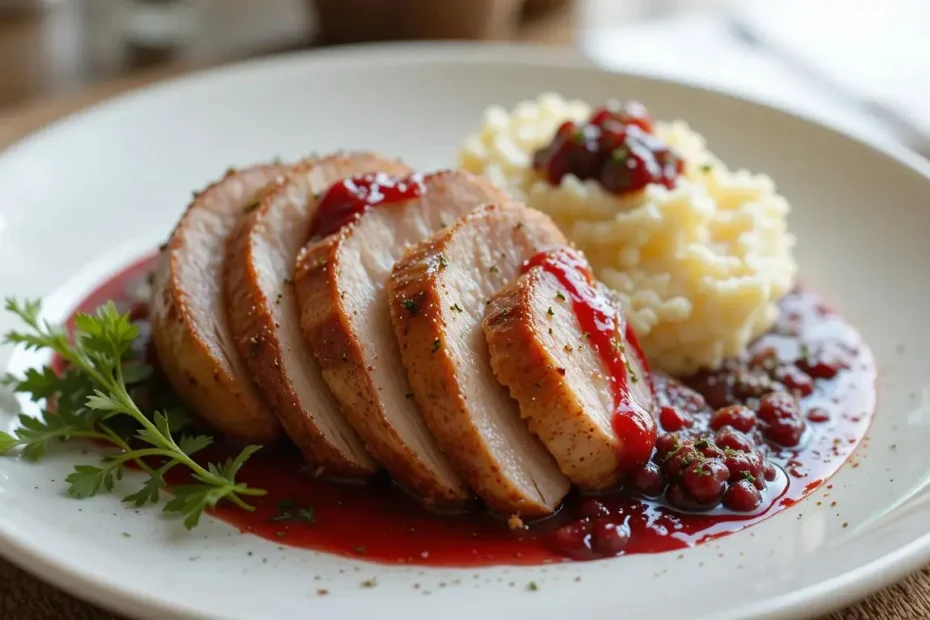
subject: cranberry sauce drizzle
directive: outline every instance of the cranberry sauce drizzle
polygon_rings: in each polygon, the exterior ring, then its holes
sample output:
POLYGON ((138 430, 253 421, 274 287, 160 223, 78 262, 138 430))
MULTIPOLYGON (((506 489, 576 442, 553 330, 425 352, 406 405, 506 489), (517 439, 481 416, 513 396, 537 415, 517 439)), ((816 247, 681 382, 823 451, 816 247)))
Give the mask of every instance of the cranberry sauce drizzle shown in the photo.
POLYGON ((614 404, 612 425, 621 447, 623 463, 627 468, 645 463, 652 454, 657 432, 656 422, 651 413, 652 402, 636 403, 631 390, 631 382, 647 381, 650 396, 654 395, 651 371, 634 332, 618 313, 612 303, 597 287, 590 267, 582 255, 567 246, 539 253, 525 262, 522 268, 523 272, 538 267, 555 277, 566 290, 572 303, 573 311, 589 343, 598 353, 609 374, 614 404), (635 372, 628 358, 627 345, 633 349, 643 376, 635 372))
POLYGON ((320 198, 317 212, 311 227, 311 237, 320 238, 333 234, 371 208, 414 198, 420 196, 426 191, 420 173, 401 179, 382 173, 370 173, 363 175, 352 177, 336 182, 327 189, 320 198))
MULTIPOLYGON (((269 490, 251 513, 223 503, 215 509, 216 516, 243 531, 283 544, 383 563, 446 566, 531 565, 625 554, 679 550, 746 528, 800 501, 838 470, 864 437, 874 410, 876 369, 872 355, 854 328, 809 291, 797 291, 781 300, 781 318, 771 331, 756 341, 744 358, 729 361, 721 370, 685 379, 695 391, 674 380, 656 374, 655 388, 661 429, 653 459, 632 476, 627 488, 592 498, 572 494, 555 517, 511 531, 505 521, 479 509, 456 515, 430 513, 384 477, 366 484, 337 483, 316 478, 293 447, 285 443, 266 446, 248 461, 239 474, 249 485, 269 490), (675 488, 663 471, 679 464, 675 459, 661 459, 659 455, 677 443, 695 450, 714 451, 701 441, 739 452, 741 447, 764 452, 766 461, 747 464, 765 476, 765 464, 774 465, 775 479, 767 482, 758 505, 749 479, 737 481, 733 509, 725 501, 714 509, 697 512, 676 507, 668 489, 675 488), (794 440, 797 412, 805 422, 797 446, 781 446, 769 437, 794 440), (792 408, 779 395, 787 392, 800 398, 783 425, 778 407, 792 408)), ((79 310, 88 312, 110 299, 139 318, 142 334, 148 334, 144 308, 133 302, 133 292, 154 265, 155 258, 133 265, 100 287, 81 303, 79 310)), ((199 457, 215 461, 239 452, 219 439, 199 457)), ((180 468, 169 477, 172 485, 186 482, 180 468)), ((719 481, 716 470, 705 478, 719 481)))
POLYGON ((534 153, 533 166, 550 184, 558 185, 566 174, 571 174, 582 180, 593 179, 598 181, 606 191, 619 195, 640 191, 650 184, 660 184, 672 189, 684 169, 683 161, 673 150, 654 134, 654 123, 643 105, 633 101, 623 105, 611 102, 596 109, 588 120, 581 124, 570 121, 561 124, 549 145, 534 153))

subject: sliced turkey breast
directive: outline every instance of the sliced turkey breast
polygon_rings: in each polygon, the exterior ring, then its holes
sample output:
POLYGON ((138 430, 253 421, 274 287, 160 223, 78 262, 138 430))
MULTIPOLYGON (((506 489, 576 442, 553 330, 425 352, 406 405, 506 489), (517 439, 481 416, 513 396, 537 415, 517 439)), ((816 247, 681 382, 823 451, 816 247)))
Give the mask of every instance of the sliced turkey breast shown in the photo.
POLYGON ((323 368, 323 375, 347 417, 375 458, 385 465, 396 481, 432 505, 460 504, 471 495, 425 425, 413 397, 391 324, 385 287, 393 267, 411 244, 417 243, 479 205, 504 200, 507 196, 483 179, 464 172, 441 172, 400 183, 418 183, 418 197, 393 202, 383 201, 337 233, 307 245, 298 260, 295 280, 303 330, 323 368))
POLYGON ((478 208, 410 250, 394 269, 388 284, 390 313, 411 387, 427 425, 462 477, 493 511, 536 518, 552 513, 569 489, 569 483, 552 457, 522 421, 516 403, 494 377, 481 324, 486 305, 497 292, 518 275, 522 263, 544 248, 568 243, 548 217, 521 205, 504 203, 478 208))
POLYGON ((240 171, 231 171, 221 180, 197 194, 177 225, 161 254, 153 282, 152 315, 153 337, 161 366, 174 388, 192 408, 212 426, 226 435, 249 442, 263 443, 272 441, 281 435, 280 425, 255 386, 234 342, 228 319, 221 283, 226 243, 233 229, 252 206, 259 190, 287 172, 286 166, 260 165, 240 171))
POLYGON ((308 237, 318 201, 318 194, 338 180, 355 175, 380 171, 401 176, 411 171, 398 161, 364 154, 339 154, 303 163, 266 191, 258 207, 244 218, 230 240, 225 271, 225 286, 232 330, 237 345, 255 379, 273 406, 286 432, 310 462, 324 467, 327 473, 335 475, 363 475, 376 471, 378 466, 345 418, 323 379, 321 369, 300 329, 300 317, 293 289, 293 269, 297 255, 308 237))
POLYGON ((519 403, 521 415, 554 456, 564 474, 582 490, 601 491, 618 484, 623 473, 649 459, 655 443, 657 429, 653 414, 654 402, 650 371, 633 332, 629 330, 609 290, 592 278, 590 266, 579 251, 565 247, 534 257, 522 276, 495 296, 487 309, 483 326, 495 375, 519 403))

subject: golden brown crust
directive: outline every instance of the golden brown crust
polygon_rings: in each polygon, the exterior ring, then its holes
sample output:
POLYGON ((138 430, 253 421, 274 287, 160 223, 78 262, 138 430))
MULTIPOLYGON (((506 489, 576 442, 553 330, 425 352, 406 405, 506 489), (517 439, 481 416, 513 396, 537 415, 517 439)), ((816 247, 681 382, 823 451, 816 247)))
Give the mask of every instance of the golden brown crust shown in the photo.
POLYGON ((480 204, 507 197, 485 180, 465 172, 441 171, 426 176, 422 181, 426 189, 422 197, 389 205, 370 213, 323 240, 311 242, 303 248, 295 275, 297 295, 301 309, 301 326, 323 369, 324 376, 350 422, 364 440, 371 453, 384 465, 397 481, 429 504, 446 507, 457 507, 472 497, 426 428, 412 398, 406 376, 386 370, 387 366, 400 364, 392 327, 387 321, 384 286, 389 275, 386 270, 404 244, 422 240, 424 231, 439 229, 480 204), (358 298, 344 293, 353 289, 353 275, 365 274, 365 289, 372 285, 372 297, 365 296, 364 306, 358 307, 358 298), (372 262, 384 266, 376 269, 357 269, 358 247, 367 247, 372 262), (393 245, 389 250, 380 246, 371 233, 390 228, 393 245), (360 326, 356 315, 376 308, 380 313, 360 326), (388 345, 381 339, 382 309, 388 345))
MULTIPOLYGON (((314 193, 322 191, 338 178, 375 171, 403 174, 410 170, 404 164, 369 154, 340 154, 305 162, 299 166, 284 180, 266 193, 259 207, 242 221, 230 241, 225 276, 225 286, 236 343, 248 366, 271 403, 287 433, 301 450, 308 461, 325 467, 328 473, 346 476, 368 475, 376 471, 379 466, 366 452, 349 427, 345 429, 347 444, 355 446, 354 453, 337 445, 319 428, 318 415, 343 416, 333 402, 334 411, 320 412, 307 410, 296 392, 293 378, 288 375, 284 355, 303 355, 298 349, 306 348, 309 358, 313 356, 305 342, 282 342, 275 304, 294 304, 294 321, 300 321, 293 295, 280 295, 285 298, 268 299, 259 270, 268 260, 260 254, 259 241, 270 227, 269 220, 277 216, 274 210, 279 201, 294 199, 293 180, 301 177, 312 191, 307 195, 297 197, 310 203, 293 225, 306 233, 294 250, 294 256, 286 257, 290 275, 300 246, 309 234, 309 226, 316 209, 314 193), (335 179, 332 171, 342 171, 335 179)), ((293 278, 286 277, 284 287, 293 286, 293 278)), ((320 389, 327 389, 321 382, 320 389)))
POLYGON ((455 465, 459 473, 493 510, 506 514, 516 513, 527 517, 540 517, 551 513, 568 488, 568 484, 554 468, 555 501, 543 502, 519 489, 489 454, 487 439, 474 425, 470 412, 469 395, 462 392, 460 372, 455 358, 446 339, 447 333, 445 292, 448 286, 444 280, 443 257, 451 255, 450 248, 459 232, 489 218, 500 217, 499 225, 508 229, 514 248, 531 248, 537 240, 528 238, 528 231, 535 226, 552 227, 554 239, 564 239, 546 217, 521 205, 505 204, 482 207, 459 219, 456 223, 410 250, 402 261, 396 265, 388 285, 391 317, 414 394, 426 423, 455 465))
POLYGON ((378 388, 364 370, 366 362, 360 344, 355 340, 338 286, 339 250, 340 241, 347 233, 346 229, 303 253, 299 259, 295 281, 302 311, 301 326, 308 340, 312 343, 328 384, 353 426, 365 440, 366 447, 391 473, 393 477, 428 504, 440 506, 457 506, 468 500, 471 495, 462 483, 457 488, 439 484, 434 474, 425 467, 420 456, 411 450, 381 413, 377 398, 378 388))
POLYGON ((187 403, 212 426, 226 435, 245 441, 260 443, 272 442, 281 435, 280 425, 249 376, 237 352, 229 346, 230 334, 221 293, 215 289, 213 279, 218 278, 226 239, 254 197, 254 191, 288 170, 286 166, 260 165, 240 171, 229 171, 224 178, 197 194, 178 223, 160 257, 153 284, 152 319, 153 338, 162 368, 173 386, 187 403))
MULTIPOLYGON (((519 403, 521 416, 554 456, 564 474, 583 490, 600 491, 616 485, 622 473, 616 437, 609 426, 599 423, 571 383, 573 373, 566 373, 566 368, 591 351, 583 350, 583 335, 573 316, 571 302, 557 296, 560 288, 554 278, 537 268, 523 275, 493 298, 486 311, 483 326, 495 375, 519 403)), ((598 367, 593 376, 586 377, 589 386, 604 381, 598 367)))

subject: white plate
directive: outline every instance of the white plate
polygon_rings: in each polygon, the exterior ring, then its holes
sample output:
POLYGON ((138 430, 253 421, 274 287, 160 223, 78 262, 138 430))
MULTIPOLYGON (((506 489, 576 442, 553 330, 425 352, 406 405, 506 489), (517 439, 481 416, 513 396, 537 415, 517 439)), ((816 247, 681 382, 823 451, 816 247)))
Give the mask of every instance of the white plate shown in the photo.
MULTIPOLYGON (((554 567, 463 570, 386 567, 277 546, 212 520, 191 534, 151 509, 136 515, 110 496, 79 502, 63 496, 62 478, 80 454, 62 453, 38 465, 0 458, 0 553, 72 593, 130 614, 153 618, 346 618, 402 615, 406 619, 532 617, 775 618, 825 611, 888 583, 930 559, 930 496, 925 489, 930 471, 930 332, 927 328, 930 209, 930 169, 915 158, 887 147, 871 146, 778 110, 684 85, 584 68, 557 52, 512 48, 453 46, 363 48, 276 58, 205 73, 128 95, 47 129, 0 156, 0 289, 5 294, 46 296, 50 318, 58 319, 101 278, 149 250, 166 236, 191 194, 230 165, 344 148, 366 148, 400 156, 423 168, 450 166, 462 136, 477 125, 486 104, 511 104, 550 89, 597 102, 615 96, 640 98, 661 118, 683 118, 707 136, 713 149, 728 162, 771 174, 795 206, 791 223, 800 240, 797 250, 804 279, 826 294, 861 328, 881 364, 880 406, 866 444, 831 482, 801 504, 745 532, 687 551, 554 567), (379 586, 363 589, 360 582, 375 577, 379 586)), ((19 369, 39 361, 5 347, 0 366, 19 369)), ((12 424, 9 412, 0 412, 0 426, 12 424)), ((0 332, 12 327, 9 316, 1 316, 0 332)))

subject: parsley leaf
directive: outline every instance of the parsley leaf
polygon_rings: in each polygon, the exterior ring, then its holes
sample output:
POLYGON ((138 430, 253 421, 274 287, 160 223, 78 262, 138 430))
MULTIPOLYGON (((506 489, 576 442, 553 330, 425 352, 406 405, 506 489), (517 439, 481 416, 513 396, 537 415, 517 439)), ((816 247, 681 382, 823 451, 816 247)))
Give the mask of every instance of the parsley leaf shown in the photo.
POLYGON ((253 510, 244 497, 264 495, 265 491, 237 481, 236 476, 245 462, 261 446, 247 446, 234 458, 227 459, 224 463, 201 465, 190 457, 211 444, 212 438, 205 435, 173 437, 187 423, 183 408, 174 404, 147 416, 132 397, 129 387, 141 384, 151 376, 152 370, 148 365, 127 359, 140 331, 127 314, 120 314, 112 302, 103 305, 93 314, 78 314, 75 318, 75 332, 71 341, 64 329, 42 320, 40 302, 7 299, 5 308, 23 321, 28 329, 6 333, 4 342, 36 350, 50 350, 62 358, 68 368, 60 374, 50 367, 28 370, 22 377, 8 376, 3 379, 4 384, 42 406, 40 417, 21 416, 14 434, 0 432, 0 455, 19 449, 26 459, 41 459, 51 442, 79 438, 88 438, 106 442, 116 449, 103 457, 99 466, 78 464, 66 479, 69 495, 82 499, 113 489, 122 476, 127 463, 135 462, 149 477, 140 489, 124 497, 125 502, 138 506, 159 501, 160 491, 166 488, 165 473, 179 464, 190 471, 194 483, 169 489, 176 496, 164 506, 165 511, 182 514, 186 528, 196 527, 204 510, 225 499, 247 510, 253 510), (121 422, 130 422, 133 429, 128 435, 117 431, 121 422), (158 459, 159 467, 154 470, 147 459, 158 459), (138 444, 131 446, 125 438, 131 435, 138 444))
POLYGON ((114 479, 121 476, 121 468, 113 467, 99 467, 87 465, 77 465, 72 473, 67 476, 65 480, 69 485, 68 494, 73 497, 81 499, 96 495, 102 487, 107 491, 112 491, 114 484, 114 479))
POLYGON ((7 433, 0 431, 0 456, 9 452, 18 445, 17 439, 13 436, 7 433))

